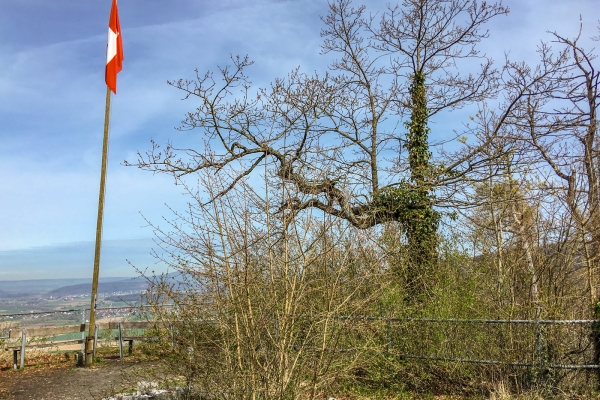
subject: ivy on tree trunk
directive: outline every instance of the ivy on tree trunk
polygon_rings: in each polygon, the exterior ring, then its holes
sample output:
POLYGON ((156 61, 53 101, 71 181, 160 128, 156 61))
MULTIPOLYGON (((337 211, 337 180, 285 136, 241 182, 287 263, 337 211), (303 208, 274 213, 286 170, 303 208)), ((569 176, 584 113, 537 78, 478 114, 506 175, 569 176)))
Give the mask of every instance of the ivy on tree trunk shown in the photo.
POLYGON ((435 197, 432 184, 433 171, 428 141, 428 113, 425 89, 425 75, 419 72, 414 75, 410 90, 412 107, 410 121, 405 122, 408 130, 405 147, 408 152, 408 156, 410 171, 410 183, 407 184, 406 211, 402 218, 402 222, 407 236, 408 248, 407 282, 410 291, 416 294, 426 292, 426 283, 423 279, 432 269, 437 260, 437 231, 440 217, 438 212, 433 208, 435 197))

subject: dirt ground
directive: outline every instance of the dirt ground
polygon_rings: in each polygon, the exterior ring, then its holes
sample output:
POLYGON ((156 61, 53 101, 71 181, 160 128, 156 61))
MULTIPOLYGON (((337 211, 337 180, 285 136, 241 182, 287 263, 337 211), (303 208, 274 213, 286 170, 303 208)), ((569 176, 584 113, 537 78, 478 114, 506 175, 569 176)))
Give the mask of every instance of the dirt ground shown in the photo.
POLYGON ((14 370, 9 367, 0 368, 0 399, 13 400, 25 400, 29 399, 44 400, 90 399, 99 400, 112 394, 118 392, 128 391, 136 388, 137 382, 144 380, 154 380, 159 364, 155 361, 144 361, 133 358, 126 358, 121 360, 116 356, 106 356, 92 368, 76 368, 74 360, 65 360, 28 366, 22 370, 14 370))

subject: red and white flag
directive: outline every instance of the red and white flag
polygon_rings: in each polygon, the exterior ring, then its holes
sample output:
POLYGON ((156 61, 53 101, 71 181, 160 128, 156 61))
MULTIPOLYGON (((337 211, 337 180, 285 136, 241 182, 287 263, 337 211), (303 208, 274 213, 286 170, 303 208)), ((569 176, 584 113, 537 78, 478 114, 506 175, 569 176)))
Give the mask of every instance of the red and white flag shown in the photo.
POLYGON ((105 76, 106 84, 112 92, 116 94, 117 78, 117 73, 122 70, 122 62, 124 58, 120 26, 118 14, 117 0, 113 0, 109 22, 107 52, 107 58, 105 76))

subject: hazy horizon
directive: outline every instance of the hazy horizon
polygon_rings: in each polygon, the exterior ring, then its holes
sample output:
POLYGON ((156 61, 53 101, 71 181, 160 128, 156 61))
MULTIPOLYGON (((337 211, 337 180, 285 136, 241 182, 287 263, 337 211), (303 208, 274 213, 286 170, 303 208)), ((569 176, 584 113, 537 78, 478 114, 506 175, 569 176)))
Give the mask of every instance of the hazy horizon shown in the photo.
MULTIPOLYGON (((84 279, 91 278, 93 270, 94 249, 95 241, 85 241, 48 246, 40 246, 22 249, 0 251, 0 281, 11 281, 41 279, 84 279)), ((151 254, 151 250, 156 247, 152 239, 130 239, 126 240, 111 240, 103 241, 100 268, 100 277, 134 277, 140 274, 128 263, 128 259, 136 267, 141 270, 155 271, 159 273, 165 271, 165 266, 157 261, 151 254)))

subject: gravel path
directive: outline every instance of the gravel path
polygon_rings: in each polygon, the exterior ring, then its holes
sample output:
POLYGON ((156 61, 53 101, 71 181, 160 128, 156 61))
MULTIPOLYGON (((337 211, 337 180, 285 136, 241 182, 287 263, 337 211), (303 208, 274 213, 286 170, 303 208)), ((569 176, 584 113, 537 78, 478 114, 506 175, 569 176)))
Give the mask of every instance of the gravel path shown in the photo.
POLYGON ((129 360, 106 359, 93 368, 78 368, 71 365, 62 365, 39 368, 27 368, 22 371, 15 371, 8 369, 0 371, 0 398, 8 400, 16 399, 21 400, 33 399, 38 400, 102 399, 117 391, 135 388, 138 381, 153 378, 152 374, 158 365, 156 362, 138 362, 129 360))

